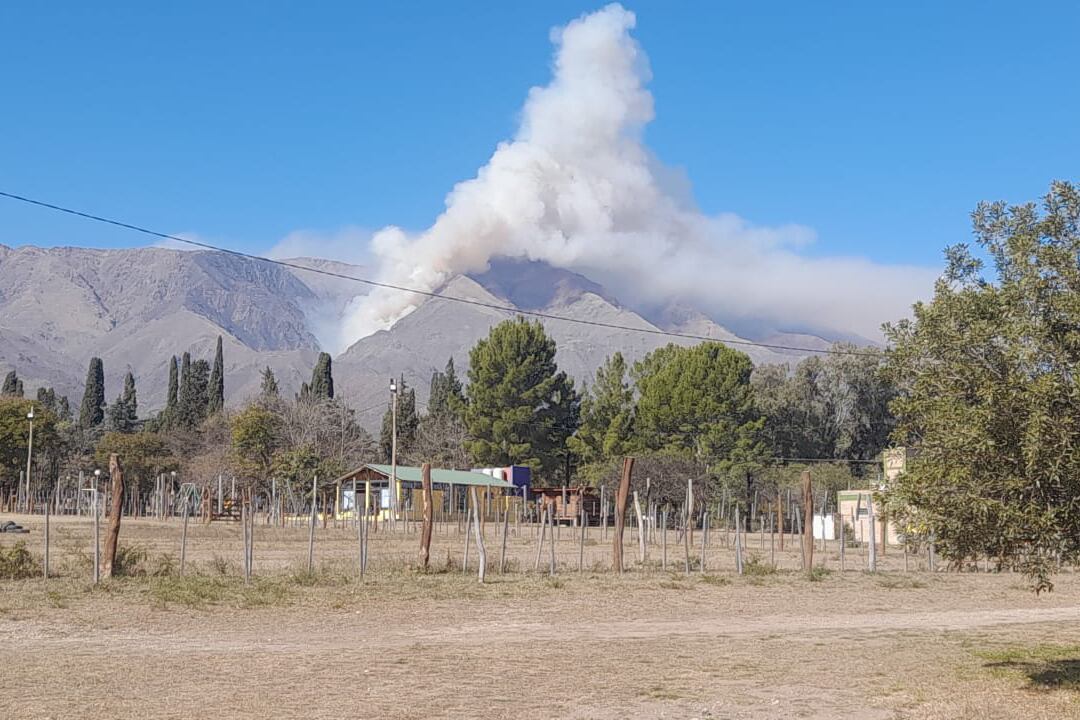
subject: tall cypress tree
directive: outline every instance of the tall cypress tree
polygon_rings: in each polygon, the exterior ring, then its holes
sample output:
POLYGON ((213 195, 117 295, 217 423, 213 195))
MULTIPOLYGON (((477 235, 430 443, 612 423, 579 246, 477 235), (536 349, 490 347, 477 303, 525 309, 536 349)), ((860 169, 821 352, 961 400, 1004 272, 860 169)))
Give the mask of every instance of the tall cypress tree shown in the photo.
POLYGON ((107 428, 112 431, 124 433, 134 432, 137 427, 137 399, 134 379, 130 369, 125 375, 123 391, 117 398, 113 405, 108 408, 107 415, 107 428))
POLYGON ((90 361, 86 378, 84 394, 80 411, 79 424, 83 429, 93 428, 102 423, 104 416, 105 396, 103 364, 101 358, 93 357, 90 361))
POLYGON ((211 415, 221 411, 224 406, 224 377, 223 358, 222 337, 219 335, 217 339, 215 356, 209 382, 208 411, 211 415))
POLYGON ((15 370, 11 370, 6 375, 3 382, 2 388, 0 388, 0 395, 7 396, 16 396, 18 378, 15 370))
POLYGON ((57 414, 60 419, 69 423, 72 419, 72 413, 68 397, 66 396, 61 396, 57 404, 57 414))
POLYGON ((21 378, 16 380, 15 397, 20 398, 24 398, 24 386, 21 378))
POLYGON ((170 358, 169 368, 168 390, 166 404, 166 412, 174 412, 178 399, 179 384, 177 362, 175 355, 170 358))
POLYGON ((122 397, 122 401, 126 408, 129 418, 134 422, 138 417, 137 408, 137 396, 134 378, 132 373, 129 369, 125 376, 122 397))
POLYGON ((56 413, 57 409, 57 398, 54 389, 41 387, 37 389, 36 397, 37 403, 43 408, 51 412, 56 413))
POLYGON ((209 363, 204 360, 191 361, 190 354, 185 352, 182 358, 182 369, 175 424, 181 428, 194 429, 198 427, 207 416, 208 400, 208 378, 210 370, 209 363))
POLYGON ((334 387, 332 373, 332 362, 331 357, 328 353, 322 352, 319 356, 318 360, 313 371, 312 378, 309 388, 311 397, 315 399, 332 399, 334 396, 334 387))
POLYGON ((268 366, 262 371, 262 376, 260 392, 260 397, 264 399, 277 398, 280 396, 279 389, 275 376, 271 368, 268 366))

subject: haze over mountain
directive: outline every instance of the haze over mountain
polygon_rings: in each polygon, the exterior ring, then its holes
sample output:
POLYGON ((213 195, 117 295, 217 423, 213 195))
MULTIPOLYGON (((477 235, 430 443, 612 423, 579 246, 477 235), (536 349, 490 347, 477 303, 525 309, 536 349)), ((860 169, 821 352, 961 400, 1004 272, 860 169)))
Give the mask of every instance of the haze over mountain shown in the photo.
MULTIPOLYGON (((284 392, 293 393, 308 378, 327 331, 332 333, 353 299, 368 289, 356 282, 222 253, 154 248, 107 250, 75 248, 0 247, 0 373, 15 368, 30 394, 39 386, 52 386, 78 403, 89 357, 100 356, 105 363, 107 400, 114 399, 129 366, 136 376, 141 415, 164 405, 168 358, 186 351, 209 360, 218 334, 224 337, 227 403, 237 405, 257 392, 261 368, 272 366, 284 392)), ((484 273, 454 276, 437 293, 507 308, 502 309, 427 298, 391 327, 360 339, 335 357, 334 373, 339 396, 362 412, 361 422, 372 428, 380 419, 389 377, 403 374, 425 403, 431 374, 452 356, 463 375, 468 366, 468 350, 496 323, 514 316, 514 309, 538 311, 562 317, 651 330, 666 329, 729 341, 741 339, 694 308, 674 305, 650 320, 625 307, 600 285, 580 274, 535 261, 497 259, 484 273)), ((610 353, 620 351, 632 361, 669 342, 694 343, 656 333, 640 333, 550 319, 543 322, 558 344, 558 362, 581 386, 610 353)), ((362 277, 365 268, 316 258, 297 258, 289 263, 362 277)), ((758 363, 789 361, 801 355, 733 344, 758 363)), ((824 346, 830 338, 774 336, 771 341, 810 347, 824 346)))

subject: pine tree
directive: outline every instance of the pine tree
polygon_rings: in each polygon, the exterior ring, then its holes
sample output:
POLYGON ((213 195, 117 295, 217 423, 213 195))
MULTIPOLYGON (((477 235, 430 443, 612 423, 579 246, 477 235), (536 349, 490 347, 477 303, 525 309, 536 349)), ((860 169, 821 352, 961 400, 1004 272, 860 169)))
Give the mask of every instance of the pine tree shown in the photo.
POLYGON ((540 323, 519 318, 501 323, 491 329, 488 337, 479 341, 470 352, 468 400, 465 416, 470 439, 466 444, 474 461, 484 465, 521 464, 552 473, 567 466, 566 440, 576 429, 580 403, 572 381, 555 364, 556 345, 540 323))
POLYGON ((634 407, 633 391, 627 379, 627 366, 622 354, 617 352, 606 360, 604 365, 597 370, 594 383, 583 399, 581 411, 581 424, 576 434, 567 441, 583 463, 589 464, 601 462, 623 455, 632 433, 632 419, 634 407))
POLYGON ((428 414, 432 416, 440 416, 447 414, 462 417, 464 413, 465 399, 460 379, 456 374, 452 356, 448 361, 444 372, 434 371, 431 381, 428 405, 428 414))
POLYGON ((15 370, 11 370, 6 375, 3 382, 2 388, 0 388, 0 395, 7 396, 16 396, 18 378, 15 370))
POLYGON ((223 358, 222 337, 219 335, 217 339, 215 355, 209 382, 209 388, 208 411, 211 415, 221 411, 224 406, 224 375, 223 358))
POLYGON ((271 368, 268 365, 262 372, 262 377, 260 391, 260 397, 264 399, 279 398, 280 394, 276 378, 271 368))
POLYGON ((24 398, 24 386, 21 378, 16 380, 15 397, 20 398, 24 398))
POLYGON ((332 361, 331 357, 328 353, 322 352, 319 356, 312 375, 312 379, 309 388, 311 397, 316 400, 331 399, 334 397, 334 386, 332 374, 332 361))
POLYGON ((79 424, 83 429, 89 429, 100 425, 104 418, 105 394, 103 364, 101 358, 93 357, 90 361, 85 384, 84 395, 80 411, 79 424))

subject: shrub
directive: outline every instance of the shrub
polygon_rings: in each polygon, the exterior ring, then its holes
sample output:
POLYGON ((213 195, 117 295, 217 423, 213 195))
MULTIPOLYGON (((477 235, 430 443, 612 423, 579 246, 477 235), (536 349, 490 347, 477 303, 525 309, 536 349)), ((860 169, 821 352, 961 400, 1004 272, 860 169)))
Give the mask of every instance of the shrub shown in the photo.
POLYGON ((39 564, 33 555, 26 547, 25 541, 19 541, 7 549, 0 547, 0 579, 11 580, 24 579, 37 576, 41 571, 39 564))

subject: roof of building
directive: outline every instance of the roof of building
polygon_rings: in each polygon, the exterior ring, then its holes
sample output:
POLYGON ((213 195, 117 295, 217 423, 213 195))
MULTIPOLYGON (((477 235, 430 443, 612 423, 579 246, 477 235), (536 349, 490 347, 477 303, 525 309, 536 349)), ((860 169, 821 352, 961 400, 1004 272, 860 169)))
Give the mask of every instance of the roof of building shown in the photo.
MULTIPOLYGON (((514 487, 512 483, 478 472, 435 468, 431 468, 431 479, 434 484, 444 484, 485 486, 490 487, 514 487)), ((396 470, 397 478, 403 482, 422 483, 422 471, 420 467, 397 465, 396 470)), ((370 463, 359 467, 342 476, 338 481, 344 481, 351 478, 364 469, 369 469, 379 474, 389 478, 392 472, 392 467, 388 465, 370 463)))

